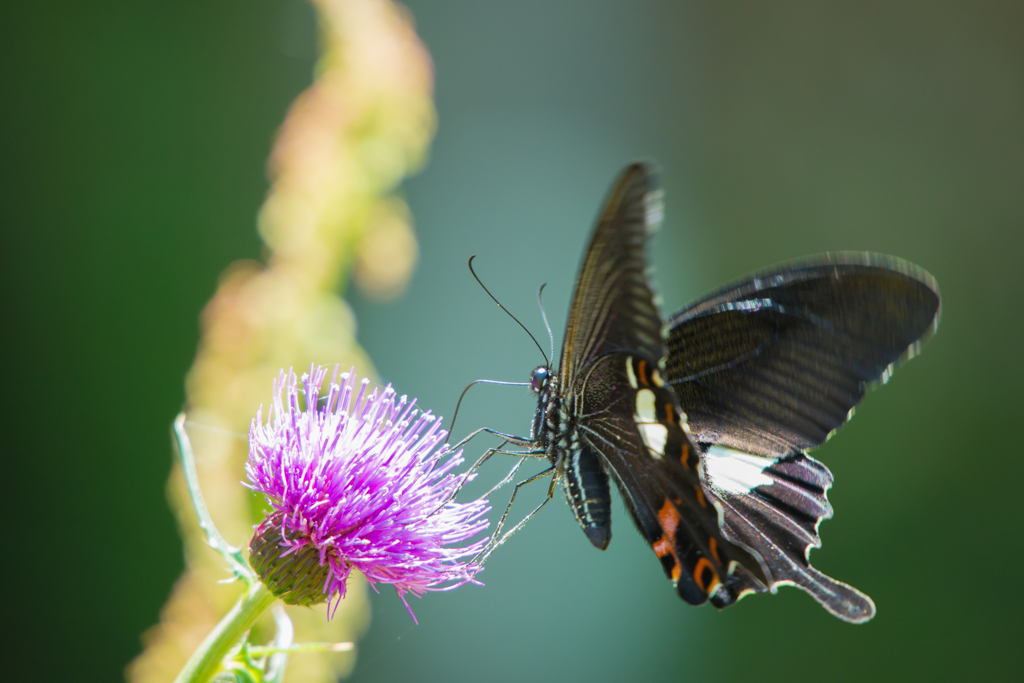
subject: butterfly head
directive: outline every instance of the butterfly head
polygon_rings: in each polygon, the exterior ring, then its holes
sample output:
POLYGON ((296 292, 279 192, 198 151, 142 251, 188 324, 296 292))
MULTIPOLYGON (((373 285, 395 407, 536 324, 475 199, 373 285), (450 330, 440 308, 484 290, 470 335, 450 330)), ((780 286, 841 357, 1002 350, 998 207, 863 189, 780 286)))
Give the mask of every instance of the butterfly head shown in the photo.
POLYGON ((531 374, 531 388, 534 392, 539 394, 544 392, 547 389, 551 379, 551 372, 546 366, 539 366, 531 374))

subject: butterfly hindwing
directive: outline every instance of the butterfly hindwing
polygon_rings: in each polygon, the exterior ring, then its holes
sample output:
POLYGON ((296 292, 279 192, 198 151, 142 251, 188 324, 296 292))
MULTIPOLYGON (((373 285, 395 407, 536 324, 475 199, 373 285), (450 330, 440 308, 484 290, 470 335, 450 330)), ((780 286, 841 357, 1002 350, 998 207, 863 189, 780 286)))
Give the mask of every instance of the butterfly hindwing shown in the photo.
POLYGON ((707 496, 700 477, 700 450, 689 438, 674 393, 664 383, 654 360, 614 353, 601 359, 590 373, 584 390, 580 424, 580 440, 586 449, 598 453, 620 491, 637 528, 658 557, 668 578, 672 581, 680 597, 691 604, 701 604, 732 581, 737 566, 750 566, 753 585, 762 588, 767 580, 758 558, 739 545, 729 542, 720 530, 720 513, 715 500, 707 496))
MULTIPOLYGON (((832 484, 832 475, 823 464, 803 453, 774 458, 738 452, 710 444, 705 453, 703 464, 708 494, 723 511, 722 532, 727 538, 757 551, 767 566, 771 579, 767 586, 774 592, 775 585, 792 584, 807 591, 832 614, 844 620, 855 623, 866 621, 874 615, 875 607, 870 598, 856 589, 823 574, 809 564, 809 550, 822 546, 817 531, 821 521, 833 515, 826 493, 832 484)), ((764 581, 745 581, 741 578, 729 586, 732 600, 737 599, 747 592, 764 592, 764 581)))

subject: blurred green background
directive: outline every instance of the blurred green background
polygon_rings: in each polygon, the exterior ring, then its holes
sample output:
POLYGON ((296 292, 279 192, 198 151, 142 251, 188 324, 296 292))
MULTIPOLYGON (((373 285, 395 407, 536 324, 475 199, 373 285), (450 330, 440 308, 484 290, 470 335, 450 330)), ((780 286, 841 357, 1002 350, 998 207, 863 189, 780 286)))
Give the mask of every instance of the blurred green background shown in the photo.
MULTIPOLYGON (((488 3, 414 0, 408 4, 435 62, 440 127, 429 165, 405 186, 421 246, 421 262, 408 295, 388 306, 351 296, 363 343, 385 378, 447 416, 464 384, 480 377, 522 381, 541 359, 529 339, 488 301, 464 268, 469 254, 492 291, 537 334, 543 334, 534 294, 543 281, 551 320, 559 338, 581 249, 604 193, 619 167, 640 156, 662 164, 668 214, 653 256, 666 312, 751 269, 804 254, 843 249, 889 252, 918 263, 938 278, 944 298, 940 333, 883 390, 870 393, 853 422, 816 454, 836 474, 835 519, 824 524, 815 566, 873 596, 880 613, 866 626, 844 625, 795 588, 749 599, 724 612, 682 605, 619 506, 613 543, 605 554, 593 549, 559 502, 493 556, 480 586, 416 600, 417 628, 389 589, 373 599, 373 620, 351 680, 704 680, 711 681, 1016 680, 1022 663, 1021 418, 1024 200, 1024 5, 1018 2, 695 3, 670 0, 488 3)), ((266 189, 264 158, 290 101, 309 84, 316 51, 312 11, 301 1, 6 4, 0 12, 0 225, 3 231, 4 455, 7 519, 4 606, 7 680, 117 680, 182 570, 181 546, 163 492, 172 459, 167 426, 183 400, 182 378, 195 353, 198 314, 229 261, 261 255, 253 221, 266 189)), ((524 434, 535 405, 526 389, 481 387, 460 419, 459 434, 478 424, 524 434)))

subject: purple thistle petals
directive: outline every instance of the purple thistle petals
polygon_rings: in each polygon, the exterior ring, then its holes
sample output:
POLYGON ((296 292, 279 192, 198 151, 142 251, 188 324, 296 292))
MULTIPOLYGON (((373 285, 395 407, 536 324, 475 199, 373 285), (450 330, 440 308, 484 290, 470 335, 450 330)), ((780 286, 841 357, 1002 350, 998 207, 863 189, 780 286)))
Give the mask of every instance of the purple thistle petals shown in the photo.
MULTIPOLYGON (((427 590, 448 590, 472 581, 482 568, 471 559, 483 549, 488 539, 471 540, 487 528, 488 502, 482 498, 465 504, 448 500, 463 478, 450 472, 463 462, 462 452, 449 450, 439 419, 415 409, 415 401, 397 397, 390 386, 368 392, 368 381, 358 383, 353 373, 333 374, 324 400, 319 399, 328 370, 312 367, 309 374, 282 373, 274 385, 273 401, 264 425, 261 408, 250 428, 250 458, 246 468, 250 488, 265 494, 274 510, 256 534, 274 534, 282 548, 279 557, 315 549, 321 567, 330 567, 323 585, 323 599, 336 602, 345 596, 347 578, 354 568, 363 573, 372 586, 379 583, 393 584, 404 603, 406 592, 420 597, 427 590)), ((260 566, 272 566, 261 557, 260 566)), ((283 595, 291 585, 281 585, 283 595)))

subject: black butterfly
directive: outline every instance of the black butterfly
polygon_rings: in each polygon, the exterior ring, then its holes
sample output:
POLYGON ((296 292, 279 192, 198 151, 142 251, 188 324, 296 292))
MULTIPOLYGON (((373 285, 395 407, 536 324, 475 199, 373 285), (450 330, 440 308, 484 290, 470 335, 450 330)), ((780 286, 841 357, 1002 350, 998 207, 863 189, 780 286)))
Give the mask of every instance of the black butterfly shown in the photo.
POLYGON ((610 479, 615 482, 639 531, 653 549, 681 598, 691 604, 730 605, 749 592, 774 592, 779 584, 793 584, 805 590, 837 617, 854 623, 869 620, 876 609, 868 596, 815 570, 808 562, 809 548, 820 547, 818 524, 833 513, 825 494, 834 481, 828 469, 805 452, 822 443, 848 419, 870 383, 886 381, 895 362, 912 357, 939 322, 940 298, 935 280, 925 271, 897 258, 867 253, 826 254, 780 265, 754 274, 692 304, 663 324, 647 276, 646 243, 661 219, 661 194, 650 166, 635 163, 624 170, 612 188, 587 247, 576 285, 557 373, 540 366, 531 375, 539 400, 530 439, 514 439, 549 459, 554 478, 562 484, 571 509, 593 546, 606 549, 611 539, 610 479))

